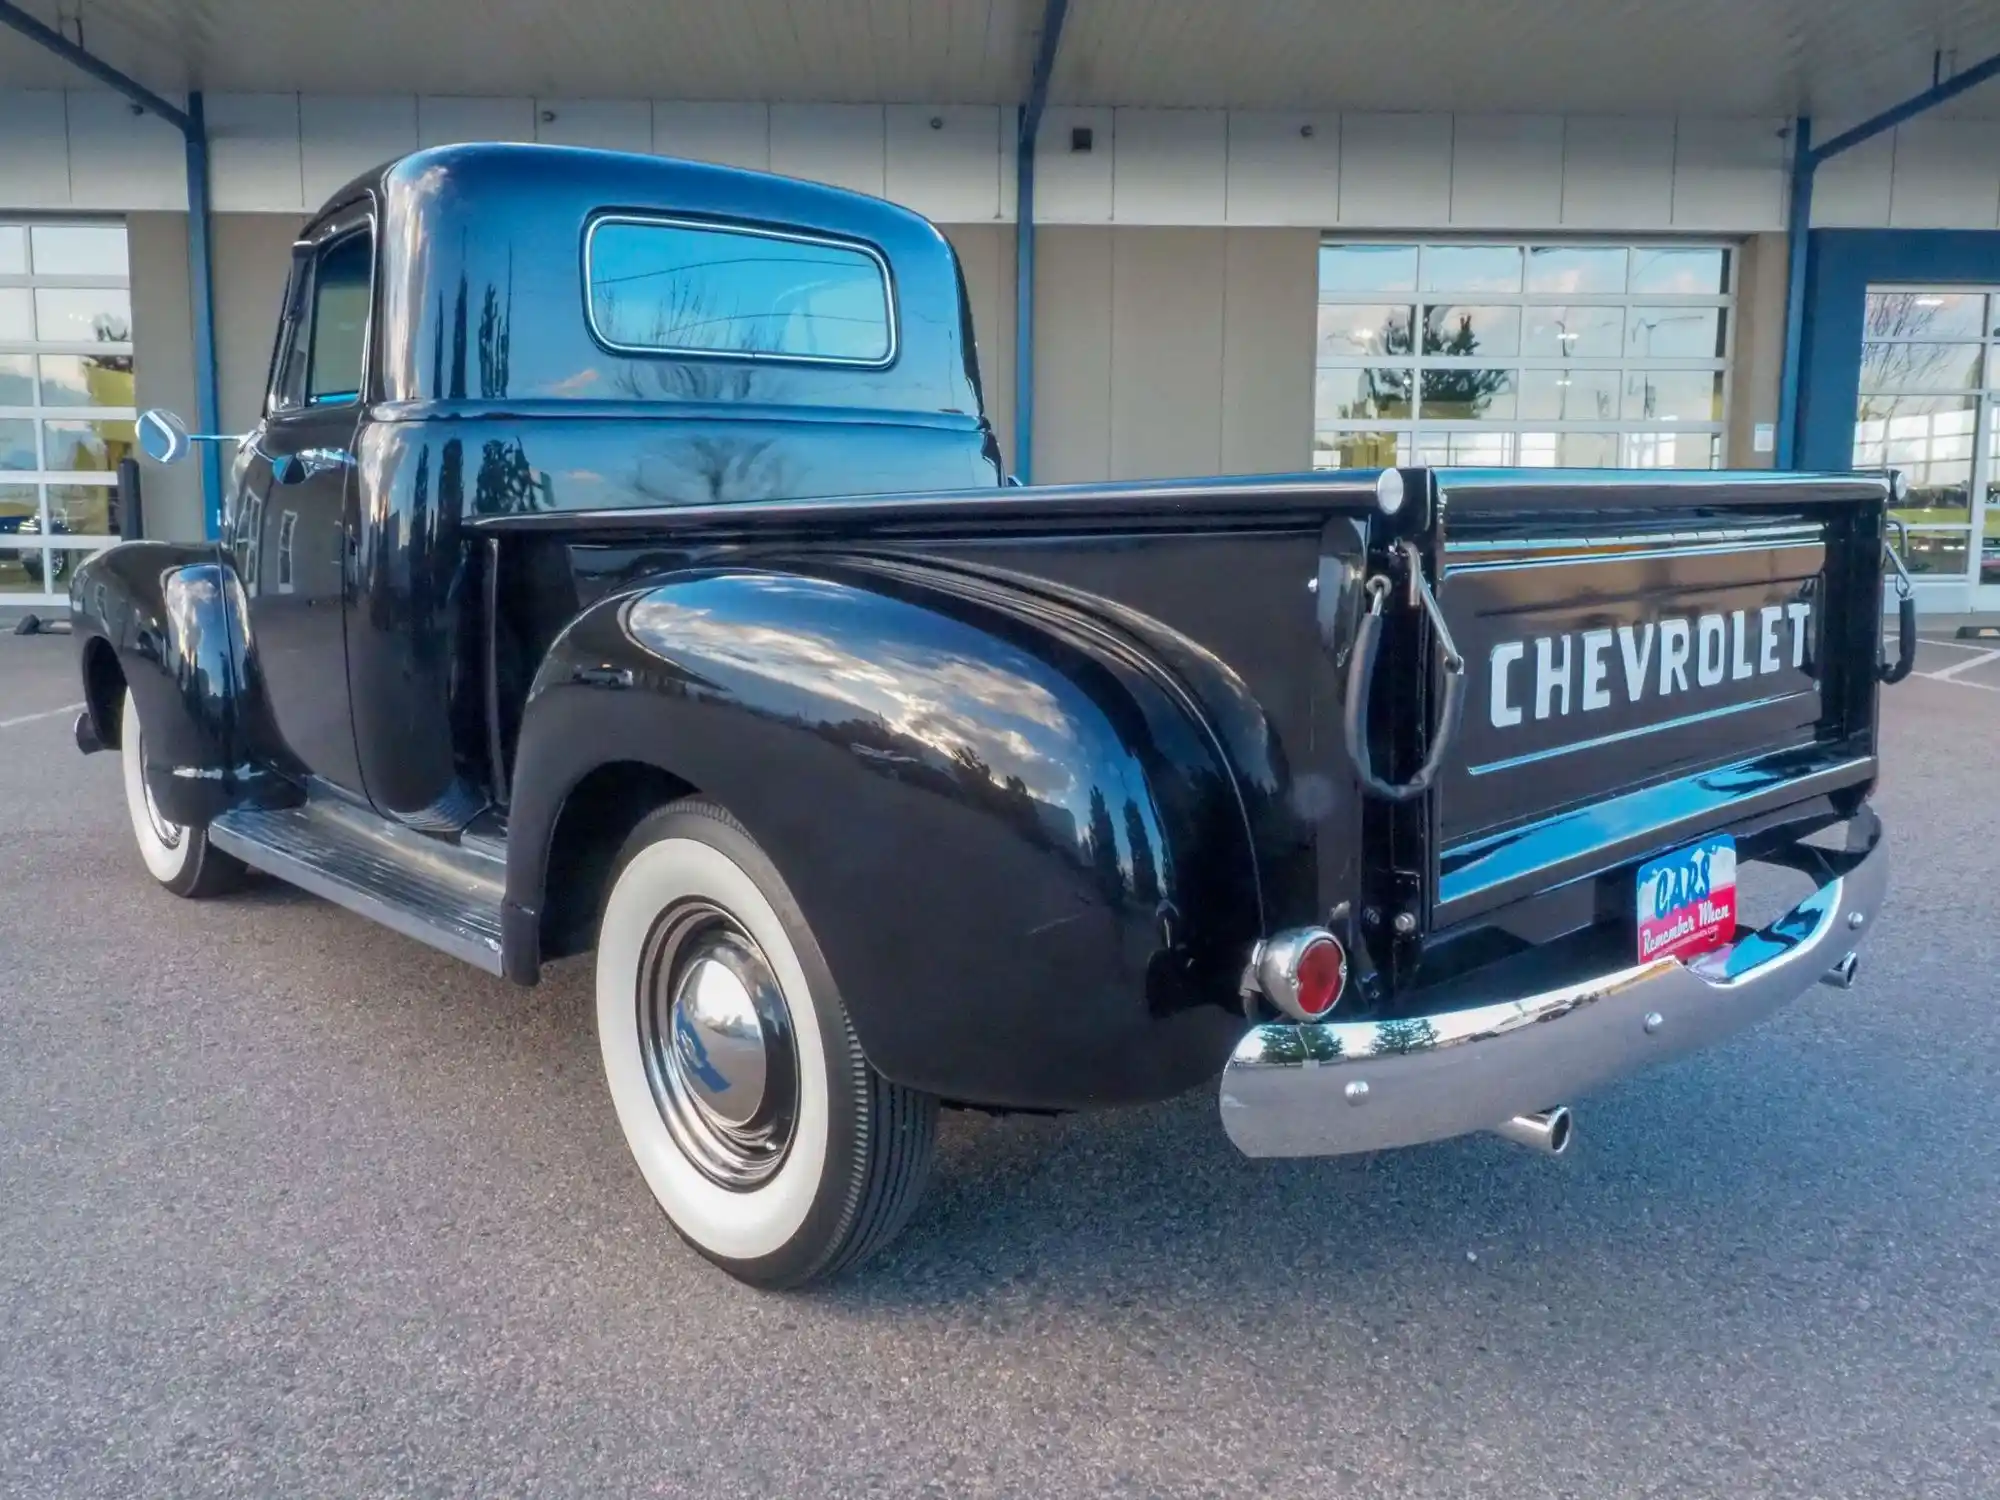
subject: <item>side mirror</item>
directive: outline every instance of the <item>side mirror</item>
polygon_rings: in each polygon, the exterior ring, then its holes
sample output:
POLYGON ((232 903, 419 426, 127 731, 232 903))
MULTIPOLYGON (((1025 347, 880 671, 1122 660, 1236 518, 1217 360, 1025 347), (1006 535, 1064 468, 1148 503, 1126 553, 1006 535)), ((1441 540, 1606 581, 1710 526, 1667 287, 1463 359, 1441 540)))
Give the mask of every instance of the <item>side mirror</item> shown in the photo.
POLYGON ((136 421, 136 437, 139 448, 146 456, 163 465, 175 464, 187 455, 191 440, 185 424, 172 411, 162 408, 153 408, 142 413, 136 421))

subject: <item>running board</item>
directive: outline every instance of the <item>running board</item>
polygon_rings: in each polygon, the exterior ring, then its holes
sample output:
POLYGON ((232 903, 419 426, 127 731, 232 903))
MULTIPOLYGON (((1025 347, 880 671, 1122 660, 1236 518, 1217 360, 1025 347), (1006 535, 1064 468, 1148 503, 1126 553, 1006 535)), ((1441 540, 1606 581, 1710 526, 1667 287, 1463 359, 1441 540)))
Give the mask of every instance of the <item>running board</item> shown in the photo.
POLYGON ((279 809, 235 808, 216 817, 208 827, 212 845, 247 864, 495 975, 502 974, 500 910, 504 888, 504 843, 482 838, 462 846, 406 828, 343 798, 315 794, 304 806, 279 809))

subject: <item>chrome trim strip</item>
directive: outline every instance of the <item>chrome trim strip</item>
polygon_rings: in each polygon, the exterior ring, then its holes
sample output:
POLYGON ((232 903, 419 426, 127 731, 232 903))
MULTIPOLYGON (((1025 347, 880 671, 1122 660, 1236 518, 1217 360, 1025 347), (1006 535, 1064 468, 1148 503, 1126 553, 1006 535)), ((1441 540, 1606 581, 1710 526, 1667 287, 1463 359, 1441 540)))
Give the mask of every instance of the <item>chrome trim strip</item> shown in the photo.
POLYGON ((1815 693, 1800 691, 1773 695, 1635 727, 1506 759, 1468 767, 1468 774, 1478 776, 1514 769, 1559 758, 1570 754, 1630 741, 1659 732, 1723 718, 1734 714, 1781 703, 1796 698, 1813 698, 1815 693))
POLYGON ((1738 761, 1554 815, 1527 826, 1478 837, 1442 852, 1432 926, 1443 928, 1526 895, 1598 873, 1681 842, 1701 832, 1864 782, 1875 776, 1877 763, 1873 756, 1848 756, 1829 764, 1809 746, 1738 761))
POLYGON ((1603 536, 1559 536, 1511 539, 1447 540, 1445 553, 1485 553, 1542 549, 1570 549, 1633 546, 1665 547, 1673 545, 1734 542, 1755 539, 1797 538, 1819 540, 1825 535, 1822 526, 1805 523, 1774 527, 1712 528, 1694 531, 1603 536))
POLYGON ((583 252, 583 296, 586 322, 592 336, 607 350, 623 354, 883 370, 893 365, 900 351, 898 304, 895 282, 888 260, 878 248, 866 242, 802 230, 780 230, 717 219, 657 214, 606 212, 592 217, 585 229, 583 252), (597 324, 592 259, 596 232, 606 224, 677 228, 826 247, 864 255, 877 266, 884 298, 888 346, 884 355, 870 359, 621 343, 606 336, 597 324))
POLYGON ((1648 1065, 1711 1044, 1782 1007, 1843 961, 1874 922, 1887 888, 1887 858, 1878 818, 1866 808, 1849 824, 1848 867, 1764 930, 1689 962, 1668 958, 1603 972, 1527 995, 1495 995, 1459 1009, 1397 1020, 1260 1025, 1247 1031, 1225 1067, 1218 1092, 1223 1127, 1238 1149, 1251 1156, 1336 1155, 1423 1143, 1490 1129, 1648 1065))
POLYGON ((1540 556, 1501 557, 1447 565, 1445 576, 1514 569, 1521 570, 1657 560, 1672 560, 1721 555, 1733 556, 1762 551, 1788 551, 1820 544, 1820 538, 1761 541, 1727 542, 1685 547, 1669 547, 1640 551, 1612 551, 1540 556))

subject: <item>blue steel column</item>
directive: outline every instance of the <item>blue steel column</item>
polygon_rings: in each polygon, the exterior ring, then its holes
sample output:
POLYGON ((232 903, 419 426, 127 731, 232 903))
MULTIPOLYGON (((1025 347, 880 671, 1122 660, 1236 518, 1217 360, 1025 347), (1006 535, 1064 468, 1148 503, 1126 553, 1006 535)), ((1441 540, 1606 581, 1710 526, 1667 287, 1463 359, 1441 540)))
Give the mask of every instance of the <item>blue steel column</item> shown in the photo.
POLYGON ((1015 474, 1023 484, 1032 482, 1032 458, 1035 374, 1034 333, 1035 222, 1034 217, 1035 152, 1041 118, 1070 0, 1047 0, 1040 37, 1026 102, 1020 108, 1017 121, 1017 166, 1016 409, 1015 474))
POLYGON ((1805 298, 1814 177, 1817 162, 1811 147, 1811 118, 1802 115, 1795 120, 1788 226, 1788 271, 1785 336, 1776 445, 1775 465, 1780 471, 1796 468, 1805 298))
POLYGON ((1799 425, 1803 372, 1801 366, 1805 289, 1810 264, 1809 239, 1813 180, 1817 166, 2000 75, 2000 54, 1995 54, 1841 133, 1816 148, 1811 145, 1809 118, 1799 118, 1794 146, 1788 245, 1790 255, 1785 359, 1781 379, 1777 468, 1795 468, 1800 438, 1799 425))
POLYGON ((1017 151, 1017 237, 1015 445, 1014 472, 1023 484, 1032 483, 1032 453, 1034 410, 1034 335, 1035 235, 1034 224, 1035 141, 1029 127, 1027 109, 1023 105, 1018 114, 1017 151))
MULTIPOLYGON (((196 385, 197 430, 208 434, 219 431, 219 402, 213 314, 213 282, 210 231, 209 153, 202 92, 193 90, 188 96, 185 127, 189 263, 196 385)), ((201 461, 205 535, 212 539, 220 535, 222 484, 220 444, 210 442, 197 445, 201 461)))

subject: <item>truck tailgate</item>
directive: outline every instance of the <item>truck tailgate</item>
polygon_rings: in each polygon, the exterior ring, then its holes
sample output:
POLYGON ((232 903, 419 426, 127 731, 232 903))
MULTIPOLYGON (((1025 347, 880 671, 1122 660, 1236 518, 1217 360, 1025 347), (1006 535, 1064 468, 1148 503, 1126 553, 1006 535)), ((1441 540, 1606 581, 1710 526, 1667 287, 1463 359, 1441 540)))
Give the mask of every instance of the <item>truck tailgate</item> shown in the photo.
POLYGON ((1884 485, 1871 479, 1723 478, 1532 476, 1441 471, 1437 594, 1468 674, 1464 722, 1431 804, 1432 925, 1449 925, 1538 890, 1606 871, 1713 828, 1872 780, 1884 485))

